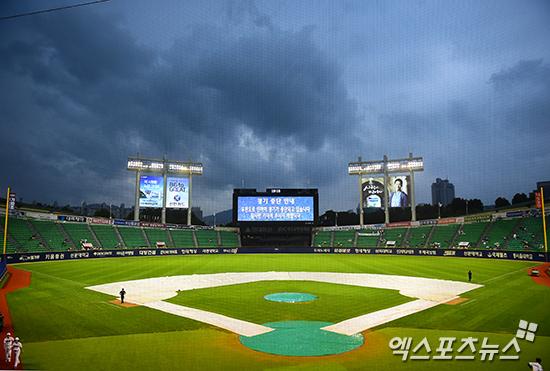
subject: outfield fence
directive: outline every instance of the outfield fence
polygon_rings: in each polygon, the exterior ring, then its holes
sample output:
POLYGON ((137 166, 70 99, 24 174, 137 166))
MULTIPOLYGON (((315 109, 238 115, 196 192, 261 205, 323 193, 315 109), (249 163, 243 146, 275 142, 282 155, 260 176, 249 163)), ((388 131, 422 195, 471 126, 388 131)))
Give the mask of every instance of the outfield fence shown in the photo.
POLYGON ((500 260, 535 261, 547 261, 548 257, 545 252, 521 252, 494 250, 471 250, 449 249, 391 248, 347 248, 327 247, 323 248, 311 247, 247 247, 245 248, 206 248, 202 249, 196 248, 171 248, 119 250, 100 250, 53 252, 21 253, 6 254, 2 262, 9 264, 27 262, 73 260, 99 258, 154 256, 199 255, 226 254, 259 254, 264 253, 277 254, 281 253, 286 254, 298 253, 303 254, 336 254, 376 255, 425 256, 480 258, 500 260))

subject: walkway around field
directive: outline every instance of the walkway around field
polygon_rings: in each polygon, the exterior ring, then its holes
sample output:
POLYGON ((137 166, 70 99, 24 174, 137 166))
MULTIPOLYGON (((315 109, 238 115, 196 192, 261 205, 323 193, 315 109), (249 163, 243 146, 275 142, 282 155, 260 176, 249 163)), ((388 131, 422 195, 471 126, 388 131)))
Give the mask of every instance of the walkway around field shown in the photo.
MULTIPOLYGON (((15 339, 17 335, 14 330, 6 296, 9 293, 29 286, 31 282, 31 272, 9 266, 7 267, 9 276, 8 280, 4 287, 0 289, 0 310, 4 317, 4 326, 1 332, 2 345, 7 332, 10 332, 15 339)), ((7 369, 13 369, 13 354, 12 357, 12 364, 8 364, 5 359, 4 355, 3 346, 0 356, 0 367, 2 370, 7 369)), ((23 369, 23 365, 21 362, 17 369, 23 369)), ((22 343, 24 344, 25 339, 21 339, 22 343)), ((23 359, 24 350, 21 355, 23 359)))

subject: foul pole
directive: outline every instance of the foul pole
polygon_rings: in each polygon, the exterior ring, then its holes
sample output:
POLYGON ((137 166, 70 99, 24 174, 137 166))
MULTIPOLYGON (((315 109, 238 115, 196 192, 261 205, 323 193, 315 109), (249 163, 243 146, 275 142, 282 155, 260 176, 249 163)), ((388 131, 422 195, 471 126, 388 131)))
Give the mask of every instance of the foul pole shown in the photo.
POLYGON ((546 221, 545 208, 544 191, 543 187, 540 187, 541 202, 542 216, 543 224, 543 228, 544 244, 546 260, 548 261, 548 257, 547 236, 546 221))
POLYGON ((5 218, 4 228, 3 247, 3 255, 7 254, 6 253, 7 237, 8 224, 9 206, 10 191, 10 187, 8 187, 7 192, 6 199, 5 218))

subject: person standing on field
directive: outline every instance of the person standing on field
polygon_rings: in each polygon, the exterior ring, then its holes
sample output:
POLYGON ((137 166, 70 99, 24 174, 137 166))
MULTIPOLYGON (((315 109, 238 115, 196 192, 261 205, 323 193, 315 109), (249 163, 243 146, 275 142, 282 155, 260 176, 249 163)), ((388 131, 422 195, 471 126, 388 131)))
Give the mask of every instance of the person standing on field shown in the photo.
POLYGON ((542 364, 541 366, 542 361, 540 358, 536 358, 536 361, 534 362, 530 362, 528 363, 528 367, 533 371, 543 371, 542 364))
POLYGON ((15 367, 16 369, 20 362, 20 356, 21 350, 23 346, 18 337, 16 337, 14 342, 13 343, 14 359, 15 357, 14 365, 14 369, 15 367))
POLYGON ((468 281, 471 282, 472 278, 472 272, 470 269, 468 272, 468 281))
POLYGON ((5 358, 7 363, 10 363, 11 361, 11 355, 14 338, 12 337, 10 332, 9 331, 6 335, 5 339, 4 337, 4 342, 5 358))
POLYGON ((123 287, 122 289, 119 294, 120 294, 121 302, 122 305, 124 302, 124 297, 126 293, 126 292, 123 287))

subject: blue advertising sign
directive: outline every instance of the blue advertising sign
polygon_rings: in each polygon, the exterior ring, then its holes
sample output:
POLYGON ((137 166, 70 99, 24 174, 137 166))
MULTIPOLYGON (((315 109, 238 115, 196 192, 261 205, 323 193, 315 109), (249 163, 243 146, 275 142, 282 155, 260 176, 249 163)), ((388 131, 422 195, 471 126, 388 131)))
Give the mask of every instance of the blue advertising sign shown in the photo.
POLYGON ((161 176, 142 175, 140 178, 140 193, 139 206, 145 208, 149 207, 156 208, 162 208, 163 204, 163 177, 161 176))
POLYGON ((246 221, 271 222, 310 222, 314 221, 314 197, 296 196, 240 196, 237 205, 238 207, 237 220, 241 222, 246 221))

